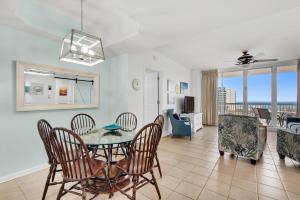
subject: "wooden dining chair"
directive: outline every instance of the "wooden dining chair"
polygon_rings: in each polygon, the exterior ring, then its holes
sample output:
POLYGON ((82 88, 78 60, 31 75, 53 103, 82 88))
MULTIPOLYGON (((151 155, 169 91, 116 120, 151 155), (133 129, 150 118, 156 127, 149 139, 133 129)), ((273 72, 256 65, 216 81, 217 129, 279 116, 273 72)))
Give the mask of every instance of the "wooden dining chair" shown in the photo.
MULTIPOLYGON (((115 123, 119 125, 123 131, 128 132, 136 130, 137 126, 137 116, 130 112, 123 112, 125 113, 121 113, 117 118, 115 123)), ((124 146, 121 146, 121 144, 117 144, 115 156, 128 154, 123 150, 128 151, 128 147, 129 143, 127 144, 122 144, 124 146), (124 154, 120 154, 118 153, 120 148, 122 149, 123 153, 124 154)))
POLYGON ((60 184, 62 183, 61 181, 59 182, 55 181, 54 182, 56 173, 61 171, 62 170, 57 168, 60 164, 55 155, 52 148, 51 149, 50 139, 50 135, 49 135, 52 128, 51 126, 46 120, 42 119, 38 121, 37 126, 40 137, 42 141, 48 157, 48 162, 50 166, 49 171, 44 188, 42 199, 43 200, 45 199, 48 189, 48 187, 52 185, 60 184))
POLYGON ((105 178, 110 191, 112 191, 111 188, 110 181, 105 171, 106 163, 103 161, 90 158, 87 147, 83 141, 80 136, 72 131, 65 128, 53 128, 50 133, 50 142, 56 156, 61 164, 63 176, 63 181, 57 197, 59 200, 63 194, 69 192, 81 196, 83 200, 85 200, 87 192, 95 192, 94 199, 100 192, 91 191, 89 187, 89 181, 96 177, 104 175, 105 178), (65 189, 65 184, 71 182, 76 183, 69 189, 65 189), (81 190, 81 193, 73 191, 73 189, 81 190), (80 187, 77 186, 80 185, 80 187))
MULTIPOLYGON (((161 131, 163 130, 164 122, 164 117, 163 115, 159 115, 155 118, 154 123, 155 123, 160 125, 161 129, 161 131)), ((162 177, 162 172, 160 164, 157 153, 157 151, 155 155, 156 165, 153 166, 156 167, 157 167, 159 171, 160 177, 161 179, 162 177)))
POLYGON ((118 116, 116 120, 116 124, 118 124, 124 132, 125 131, 134 131, 137 127, 137 118, 133 113, 129 112, 125 112, 123 113, 122 113, 118 116))
POLYGON ((95 121, 90 115, 83 113, 79 113, 72 118, 71 123, 71 130, 81 136, 81 135, 88 134, 92 129, 96 127, 96 125, 95 121))
MULTIPOLYGON (((79 113, 72 118, 71 123, 71 130, 81 136, 87 134, 89 134, 91 130, 95 128, 96 126, 95 120, 89 115, 84 113, 79 113)), ((92 152, 93 157, 102 156, 100 157, 107 157, 107 153, 104 146, 101 148, 100 149, 98 145, 89 145, 87 146, 88 150, 92 152), (99 150, 103 150, 104 154, 105 155, 99 154, 97 154, 98 149, 99 150)))
POLYGON ((128 155, 128 158, 121 160, 116 163, 117 168, 120 170, 119 175, 116 179, 118 183, 120 175, 125 173, 132 177, 132 185, 125 189, 121 189, 116 184, 115 188, 130 199, 135 200, 136 198, 136 191, 148 183, 150 183, 155 186, 157 192, 160 200, 161 196, 157 182, 153 172, 154 159, 161 136, 162 133, 160 125, 155 123, 151 123, 143 127, 137 134, 131 143, 128 155), (132 196, 125 193, 132 189, 132 196), (152 174, 150 179, 145 176, 148 173, 152 174))

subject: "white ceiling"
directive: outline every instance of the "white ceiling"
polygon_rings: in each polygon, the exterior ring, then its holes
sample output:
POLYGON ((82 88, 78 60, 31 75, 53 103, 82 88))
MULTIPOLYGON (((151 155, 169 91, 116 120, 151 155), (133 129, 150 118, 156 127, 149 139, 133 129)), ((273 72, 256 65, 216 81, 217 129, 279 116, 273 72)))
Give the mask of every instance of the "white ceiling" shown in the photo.
MULTIPOLYGON (((84 18, 85 30, 103 37, 107 57, 129 52, 139 52, 144 50, 153 49, 187 67, 205 69, 228 66, 232 66, 235 59, 240 56, 242 50, 249 50, 253 54, 264 53, 264 58, 277 58, 281 60, 287 60, 300 58, 300 0, 225 0, 134 0, 84 0, 84 18), (233 62, 224 62, 229 60, 233 62)), ((80 0, 1 0, 0 17, 0 24, 8 25, 55 39, 59 39, 73 26, 79 29, 80 9, 80 0)))

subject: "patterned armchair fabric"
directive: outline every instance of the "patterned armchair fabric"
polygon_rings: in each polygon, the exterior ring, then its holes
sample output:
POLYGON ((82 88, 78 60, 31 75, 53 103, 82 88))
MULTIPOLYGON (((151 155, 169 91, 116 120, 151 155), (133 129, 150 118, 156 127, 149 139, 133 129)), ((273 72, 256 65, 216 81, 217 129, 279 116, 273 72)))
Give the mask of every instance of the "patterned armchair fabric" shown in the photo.
POLYGON ((278 129, 277 132, 277 151, 278 153, 280 158, 282 159, 286 156, 296 161, 300 162, 300 134, 293 131, 289 129, 278 129))
POLYGON ((225 152, 249 159, 251 159, 251 163, 255 164, 255 161, 260 158, 265 148, 267 136, 267 130, 265 126, 262 126, 258 119, 259 118, 254 117, 237 115, 219 115, 218 138, 218 146, 221 156, 223 152, 225 152))

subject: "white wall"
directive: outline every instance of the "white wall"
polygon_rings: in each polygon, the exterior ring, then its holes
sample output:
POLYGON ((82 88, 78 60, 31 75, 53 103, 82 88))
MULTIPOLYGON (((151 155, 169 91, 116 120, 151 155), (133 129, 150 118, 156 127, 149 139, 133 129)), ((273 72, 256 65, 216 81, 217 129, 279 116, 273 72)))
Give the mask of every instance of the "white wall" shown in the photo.
POLYGON ((201 110, 201 83, 202 75, 201 71, 197 69, 193 69, 192 71, 191 69, 191 81, 193 84, 191 86, 191 96, 194 96, 195 98, 195 112, 200 112, 201 110))
POLYGON ((160 95, 160 99, 161 103, 160 112, 165 112, 169 108, 174 108, 177 112, 181 112, 180 111, 181 104, 178 99, 183 98, 184 95, 177 95, 177 105, 167 105, 167 97, 166 93, 167 89, 167 80, 173 80, 177 82, 184 81, 182 82, 187 82, 191 85, 191 70, 156 52, 152 51, 148 51, 140 53, 133 54, 129 54, 128 77, 128 85, 129 83, 128 92, 128 110, 136 114, 138 119, 138 128, 142 127, 144 124, 144 118, 143 111, 144 109, 143 100, 144 93, 143 88, 144 76, 146 69, 154 70, 159 72, 160 76, 160 89, 161 87, 160 95), (133 79, 136 78, 140 79, 142 85, 140 90, 136 91, 132 88, 131 84, 133 79))

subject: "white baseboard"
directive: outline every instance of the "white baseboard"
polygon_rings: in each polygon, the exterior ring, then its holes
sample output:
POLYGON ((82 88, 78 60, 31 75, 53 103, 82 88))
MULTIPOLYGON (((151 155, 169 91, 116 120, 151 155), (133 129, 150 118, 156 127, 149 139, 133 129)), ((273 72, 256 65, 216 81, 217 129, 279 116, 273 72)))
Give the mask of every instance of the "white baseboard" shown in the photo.
POLYGON ((9 174, 5 176, 0 177, 0 183, 3 183, 14 179, 20 177, 36 172, 47 168, 50 166, 48 165, 50 164, 46 163, 44 164, 43 164, 27 169, 16 172, 15 173, 9 174))

